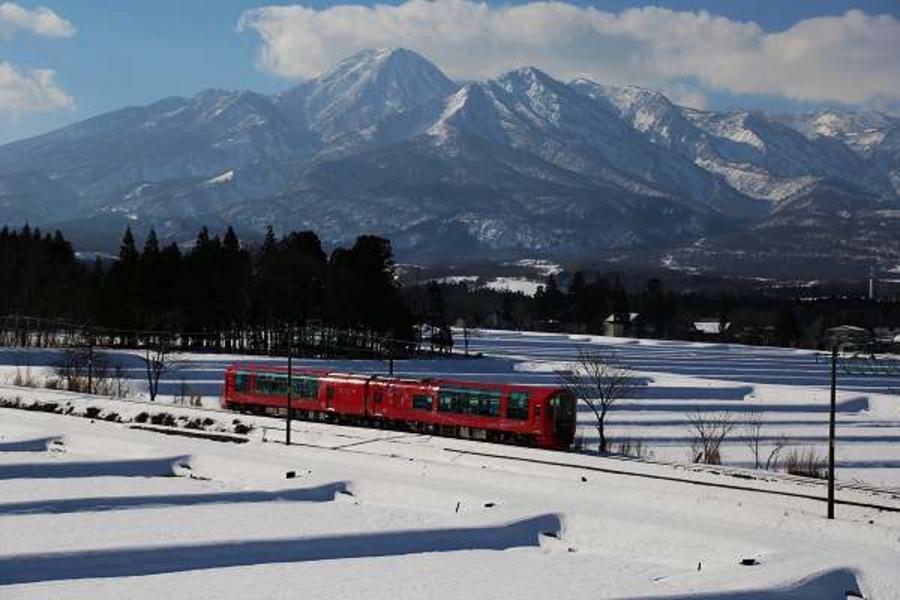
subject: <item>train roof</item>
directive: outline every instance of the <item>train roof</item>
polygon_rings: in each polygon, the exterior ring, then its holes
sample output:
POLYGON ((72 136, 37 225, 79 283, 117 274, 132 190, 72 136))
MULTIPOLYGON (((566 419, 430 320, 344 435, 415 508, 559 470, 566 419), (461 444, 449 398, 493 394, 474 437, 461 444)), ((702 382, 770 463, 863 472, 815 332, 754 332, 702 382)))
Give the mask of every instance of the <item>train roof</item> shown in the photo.
MULTIPOLYGON (((301 367, 292 369, 292 375, 297 376, 312 375, 337 379, 357 381, 371 380, 397 384, 416 385, 429 385, 437 387, 462 387, 486 389, 509 388, 522 391, 547 390, 560 390, 563 386, 555 385, 542 385, 515 383, 489 382, 466 380, 461 380, 450 378, 421 378, 399 377, 374 373, 356 373, 301 367)), ((254 364, 239 363, 229 366, 229 370, 241 369, 243 370, 282 373, 286 374, 288 370, 286 366, 278 365, 254 364)))

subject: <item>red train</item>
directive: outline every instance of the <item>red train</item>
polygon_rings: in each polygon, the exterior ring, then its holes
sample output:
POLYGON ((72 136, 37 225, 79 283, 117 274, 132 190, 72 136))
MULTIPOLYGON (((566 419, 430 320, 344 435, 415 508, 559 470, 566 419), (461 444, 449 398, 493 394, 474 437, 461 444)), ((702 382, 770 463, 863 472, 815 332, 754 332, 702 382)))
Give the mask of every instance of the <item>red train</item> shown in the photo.
MULTIPOLYGON (((421 432, 495 442, 534 446, 543 448, 564 449, 571 446, 576 428, 576 403, 573 395, 563 388, 483 383, 442 379, 411 379, 333 372, 322 370, 294 369, 292 373, 292 416, 306 419, 376 426, 398 427, 421 432)), ((286 415, 288 381, 286 368, 255 365, 233 365, 226 370, 223 406, 228 409, 259 414, 286 415)))

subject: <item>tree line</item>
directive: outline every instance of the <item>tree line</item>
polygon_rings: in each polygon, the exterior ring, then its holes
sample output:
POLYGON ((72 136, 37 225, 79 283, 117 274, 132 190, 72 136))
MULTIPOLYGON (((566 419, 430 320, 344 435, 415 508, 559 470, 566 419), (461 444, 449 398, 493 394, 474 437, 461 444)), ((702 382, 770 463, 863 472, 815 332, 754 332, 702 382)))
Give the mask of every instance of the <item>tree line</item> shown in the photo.
POLYGON ((539 330, 664 339, 699 339, 740 342, 749 344, 823 348, 829 343, 828 330, 843 325, 857 326, 871 332, 900 330, 900 303, 896 300, 868 300, 861 289, 855 294, 846 290, 828 291, 809 289, 790 294, 781 289, 742 289, 723 281, 717 290, 700 292, 687 289, 672 289, 660 278, 649 278, 642 283, 632 278, 626 287, 627 273, 604 274, 575 271, 547 277, 534 296, 473 286, 466 283, 429 284, 403 290, 410 304, 420 313, 429 314, 429 307, 439 306, 439 316, 432 319, 473 328, 489 327, 509 329, 539 330), (719 325, 720 331, 712 335, 697 330, 694 324, 701 321, 719 325))
POLYGON ((900 326, 900 302, 867 300, 857 295, 815 293, 808 298, 733 288, 724 281, 716 293, 671 290, 662 279, 652 278, 638 285, 624 273, 609 275, 579 271, 549 275, 533 297, 463 284, 427 283, 400 287, 390 241, 373 235, 358 236, 353 245, 326 252, 318 236, 312 231, 293 232, 278 238, 270 227, 262 243, 250 248, 229 227, 220 237, 202 228, 193 243, 161 245, 152 229, 140 244, 129 228, 125 231, 115 260, 80 261, 63 234, 26 227, 0 230, 0 315, 22 315, 67 321, 116 333, 114 343, 137 346, 137 331, 178 331, 177 347, 217 351, 268 352, 284 347, 289 334, 294 343, 329 348, 332 355, 403 353, 412 345, 445 352, 455 344, 450 326, 550 330, 672 339, 707 338, 691 328, 694 320, 721 322, 720 341, 821 348, 831 327, 848 324, 868 328, 900 326))
POLYGON ((265 351, 279 346, 289 331, 295 341, 304 341, 298 331, 315 333, 316 339, 305 342, 321 344, 324 337, 330 346, 364 350, 389 340, 414 341, 414 318, 401 297, 390 241, 373 235, 359 236, 351 247, 340 247, 327 254, 314 231, 293 232, 278 238, 270 226, 261 245, 253 249, 242 244, 232 228, 219 237, 202 228, 192 245, 185 249, 174 243, 162 247, 152 229, 140 246, 129 228, 125 230, 116 260, 86 263, 78 259, 70 243, 58 231, 51 234, 26 226, 19 230, 0 230, 0 314, 62 319, 92 326, 99 331, 115 331, 122 345, 136 345, 140 332, 176 332, 179 347, 234 351, 265 351))

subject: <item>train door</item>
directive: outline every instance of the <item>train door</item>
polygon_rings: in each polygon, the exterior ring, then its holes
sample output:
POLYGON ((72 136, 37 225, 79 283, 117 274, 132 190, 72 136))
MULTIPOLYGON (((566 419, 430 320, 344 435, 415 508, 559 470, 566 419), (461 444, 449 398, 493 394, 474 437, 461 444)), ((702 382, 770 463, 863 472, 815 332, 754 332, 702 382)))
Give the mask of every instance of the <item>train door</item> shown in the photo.
POLYGON ((556 441, 556 445, 562 447, 568 447, 573 442, 576 428, 576 404, 574 395, 568 392, 558 392, 552 396, 547 403, 547 417, 553 428, 553 434, 556 441))
POLYGON ((387 401, 388 387, 384 382, 371 380, 366 383, 366 411, 369 415, 379 417, 384 415, 384 406, 387 401))

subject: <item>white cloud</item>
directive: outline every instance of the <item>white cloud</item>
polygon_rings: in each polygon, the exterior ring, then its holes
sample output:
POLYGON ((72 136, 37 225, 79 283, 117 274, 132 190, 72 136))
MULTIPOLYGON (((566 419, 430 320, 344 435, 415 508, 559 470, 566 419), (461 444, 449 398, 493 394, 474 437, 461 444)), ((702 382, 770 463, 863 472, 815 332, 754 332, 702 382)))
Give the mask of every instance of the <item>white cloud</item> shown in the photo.
POLYGON ((708 96, 695 86, 676 81, 663 86, 658 90, 662 93, 672 102, 678 105, 701 110, 708 108, 709 104, 709 100, 708 96))
POLYGON ((12 2, 1 2, 0 7, 0 38, 7 39, 19 31, 25 31, 49 37, 72 37, 75 33, 75 28, 71 23, 61 17, 51 9, 41 6, 31 10, 26 9, 12 2))
POLYGON ((56 84, 54 71, 45 69, 32 70, 26 73, 18 71, 13 65, 7 62, 0 62, 0 111, 14 115, 26 112, 41 112, 62 109, 74 109, 74 101, 56 84))
MULTIPOLYGON (((399 5, 339 5, 319 10, 302 6, 268 6, 244 12, 237 27, 241 31, 254 30, 263 39, 258 62, 263 69, 289 79, 316 76, 341 58, 367 47, 400 46, 417 50, 432 59, 451 76, 460 79, 486 78, 523 65, 535 65, 560 78, 587 77, 604 83, 645 85, 667 89, 688 78, 704 88, 738 93, 771 94, 800 100, 856 103, 900 99, 900 20, 890 16, 871 16, 854 9, 843 15, 806 19, 783 31, 766 32, 756 23, 735 21, 704 12, 686 12, 654 7, 634 8, 615 13, 556 1, 494 6, 468 0, 411 0, 399 5)), ((697 89, 686 100, 693 103, 706 101, 697 89)))

